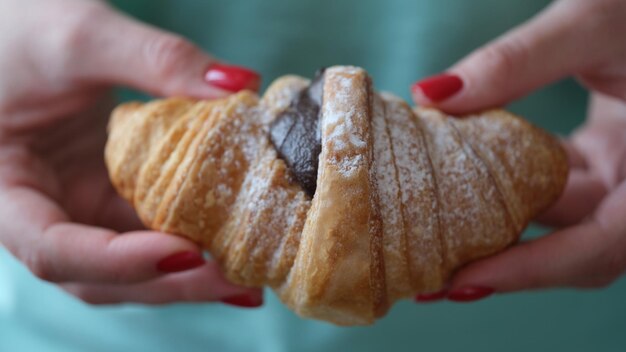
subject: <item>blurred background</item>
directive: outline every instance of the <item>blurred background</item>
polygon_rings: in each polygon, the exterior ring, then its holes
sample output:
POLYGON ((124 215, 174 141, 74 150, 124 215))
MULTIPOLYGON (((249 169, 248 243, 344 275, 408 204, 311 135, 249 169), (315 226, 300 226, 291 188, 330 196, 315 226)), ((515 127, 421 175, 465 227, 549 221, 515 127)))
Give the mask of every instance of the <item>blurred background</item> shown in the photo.
MULTIPOLYGON (((319 322, 302 320, 285 308, 270 291, 266 292, 266 305, 261 309, 245 310, 214 304, 178 304, 162 307, 127 305, 107 307, 90 307, 66 295, 55 287, 37 280, 0 248, 0 351, 330 351, 495 350, 518 351, 623 351, 626 345, 626 280, 622 279, 606 289, 594 291, 558 290, 499 295, 471 304, 446 303, 418 304, 408 301, 395 305, 387 317, 370 327, 342 328, 319 322)), ((265 87, 276 77, 290 72, 310 77, 319 67, 337 64, 350 64, 365 67, 372 76, 377 89, 391 91, 409 100, 409 86, 418 79, 442 71, 474 49, 531 17, 549 3, 543 0, 391 0, 384 1, 280 0, 235 0, 227 1, 177 0, 118 0, 114 5, 138 19, 183 35, 223 60, 251 67, 262 73, 265 87)), ((509 106, 512 110, 554 133, 567 135, 584 120, 586 105, 586 93, 574 80, 565 80, 549 86, 509 106)), ((120 89, 120 100, 147 98, 139 92, 120 89)), ((534 226, 525 233, 524 238, 539 236, 549 230, 534 226)))

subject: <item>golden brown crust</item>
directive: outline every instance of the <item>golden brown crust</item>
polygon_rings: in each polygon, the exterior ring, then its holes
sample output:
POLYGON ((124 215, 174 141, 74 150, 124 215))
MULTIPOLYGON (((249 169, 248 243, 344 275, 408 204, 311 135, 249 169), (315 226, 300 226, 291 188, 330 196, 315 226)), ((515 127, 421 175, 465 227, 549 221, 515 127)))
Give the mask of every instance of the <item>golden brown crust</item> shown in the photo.
POLYGON ((157 145, 162 143, 162 138, 169 130, 171 126, 177 122, 181 115, 192 104, 189 100, 173 98, 168 100, 152 102, 144 105, 134 102, 124 104, 116 108, 112 114, 109 131, 109 140, 115 140, 115 143, 108 143, 105 155, 109 172, 117 177, 111 178, 117 190, 128 200, 133 201, 137 178, 137 173, 143 162, 157 145), (126 138, 128 131, 133 131, 133 139, 126 138))
POLYGON ((370 117, 370 104, 369 79, 363 70, 346 71, 330 68, 325 72, 323 104, 321 114, 322 151, 320 159, 317 187, 303 232, 300 246, 289 281, 289 290, 292 301, 287 302, 300 314, 333 321, 340 324, 350 324, 373 321, 375 314, 375 294, 380 292, 371 288, 371 263, 376 254, 372 252, 371 237, 380 236, 379 226, 369 226, 377 221, 372 198, 376 193, 370 182, 370 169, 372 164, 369 121, 370 117))
POLYGON ((458 119, 449 120, 456 128, 462 137, 485 163, 499 188, 515 226, 515 232, 519 233, 527 226, 529 221, 544 210, 562 193, 567 179, 568 167, 566 156, 558 140, 544 131, 534 126, 523 119, 503 110, 490 110, 477 115, 473 115, 458 119))
POLYGON ((268 139, 268 125, 310 81, 296 76, 284 76, 273 83, 260 101, 252 92, 243 92, 221 100, 209 102, 175 98, 142 104, 130 103, 118 107, 112 115, 106 158, 111 178, 119 193, 132 203, 147 227, 188 237, 205 247, 219 262, 228 280, 247 286, 271 286, 291 309, 301 315, 344 325, 368 324, 384 314, 396 300, 439 289, 454 271, 466 263, 494 253, 513 243, 530 220, 557 199, 567 179, 566 156, 556 139, 519 118, 499 109, 461 119, 451 118, 434 109, 411 108, 394 95, 373 93, 368 74, 360 68, 340 66, 326 70, 321 117, 322 149, 315 197, 311 200, 298 185, 268 139))
POLYGON ((400 190, 401 210, 405 229, 404 234, 406 245, 404 252, 408 262, 409 280, 411 291, 403 291, 399 297, 406 298, 416 292, 428 292, 437 290, 442 286, 446 277, 444 272, 446 256, 445 247, 442 241, 441 207, 438 195, 438 181, 433 171, 432 154, 435 150, 428 144, 427 131, 423 121, 415 117, 407 104, 400 99, 385 92, 382 96, 385 103, 387 111, 385 115, 389 128, 392 144, 392 148, 400 190))
POLYGON ((434 176, 437 181, 437 197, 440 209, 439 213, 445 258, 444 275, 448 276, 455 269, 467 262, 492 253, 494 248, 503 248, 514 241, 516 234, 505 208, 503 199, 485 165, 464 142, 446 116, 434 110, 422 110, 417 112, 424 123, 426 139, 432 160, 434 176))

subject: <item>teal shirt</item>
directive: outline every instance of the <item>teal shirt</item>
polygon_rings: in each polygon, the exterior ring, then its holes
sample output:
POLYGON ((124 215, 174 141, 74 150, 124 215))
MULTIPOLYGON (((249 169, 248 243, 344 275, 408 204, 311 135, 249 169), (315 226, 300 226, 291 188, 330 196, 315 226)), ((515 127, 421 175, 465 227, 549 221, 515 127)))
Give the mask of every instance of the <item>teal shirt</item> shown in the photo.
MULTIPOLYGON (((160 307, 125 305, 98 307, 89 306, 67 295, 55 286, 36 279, 4 250, 0 249, 0 351, 279 351, 477 350, 531 351, 536 350, 622 350, 626 344, 626 307, 623 302, 626 295, 626 280, 619 281, 608 289, 591 292, 561 290, 503 295, 472 304, 445 303, 418 305, 408 301, 397 304, 386 317, 371 327, 341 328, 321 322, 300 319, 282 305, 271 291, 267 291, 265 307, 255 310, 244 310, 217 304, 176 304, 160 307)), ((364 67, 370 72, 378 89, 392 91, 409 100, 408 86, 417 79, 441 71, 474 49, 530 17, 546 6, 548 0, 397 0, 375 1, 353 0, 224 0, 220 1, 174 0, 115 1, 121 8, 142 20, 181 34, 222 59, 254 68, 263 74, 265 85, 282 74, 293 73, 309 76, 319 67, 337 64, 350 64, 364 67)), ((512 105, 512 109, 553 132, 566 134, 583 120, 586 102, 584 91, 570 80, 551 85, 512 105)), ((526 236, 536 236, 541 230, 536 228, 526 236)))

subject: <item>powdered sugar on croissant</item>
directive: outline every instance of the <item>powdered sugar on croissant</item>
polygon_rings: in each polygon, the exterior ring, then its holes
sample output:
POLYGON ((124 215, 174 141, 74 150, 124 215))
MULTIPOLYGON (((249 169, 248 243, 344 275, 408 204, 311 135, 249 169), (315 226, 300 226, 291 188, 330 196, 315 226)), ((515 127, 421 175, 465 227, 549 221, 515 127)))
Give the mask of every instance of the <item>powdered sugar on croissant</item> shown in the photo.
POLYGON ((433 109, 411 108, 391 94, 373 92, 369 77, 361 68, 338 66, 325 70, 318 124, 321 141, 316 187, 312 198, 303 188, 268 137, 271 123, 310 85, 308 80, 288 75, 275 81, 260 100, 252 92, 242 92, 218 101, 195 101, 177 98, 121 105, 113 113, 105 156, 113 184, 121 194, 132 203, 144 223, 150 228, 187 237, 202 245, 219 261, 226 276, 235 283, 251 286, 270 285, 288 306, 301 315, 344 325, 368 324, 384 314, 396 300, 439 289, 461 265, 501 250, 515 241, 529 221, 558 198, 567 178, 566 156, 554 137, 503 110, 494 110, 455 120, 433 109))

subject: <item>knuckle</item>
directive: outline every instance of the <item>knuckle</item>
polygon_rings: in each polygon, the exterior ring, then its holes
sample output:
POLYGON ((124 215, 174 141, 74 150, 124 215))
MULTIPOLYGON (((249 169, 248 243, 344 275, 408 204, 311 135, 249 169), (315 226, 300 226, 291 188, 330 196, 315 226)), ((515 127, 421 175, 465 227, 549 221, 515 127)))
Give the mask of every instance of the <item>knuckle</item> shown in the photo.
POLYGON ((581 1, 577 12, 581 14, 581 16, 586 17, 599 17, 603 19, 609 19, 615 17, 620 17, 621 11, 617 10, 624 10, 626 7, 622 0, 596 0, 592 1, 581 1), (589 16, 590 12, 594 16, 589 16))
POLYGON ((99 1, 89 1, 75 7, 72 11, 67 13, 62 26, 55 26, 46 34, 49 47, 47 50, 55 53, 55 60, 51 60, 49 64, 51 72, 60 74, 67 72, 74 72, 84 64, 83 62, 85 54, 88 50, 92 50, 95 45, 96 31, 101 30, 101 23, 111 14, 111 10, 99 1))
POLYGON ((179 293, 179 297, 182 301, 191 302, 196 302, 206 300, 206 294, 203 289, 202 289, 196 285, 190 285, 186 286, 181 286, 179 293))
POLYGON ((581 42, 586 42, 586 48, 588 52, 614 52, 619 49, 622 45, 606 45, 607 41, 604 38, 616 38, 614 33, 620 33, 626 30, 626 21, 624 21, 624 13, 626 13, 626 1, 620 0, 598 0, 590 1, 581 0, 573 2, 575 4, 569 12, 568 21, 576 24, 577 33, 588 33, 580 38, 581 42), (604 51, 609 48, 611 51, 604 51))
POLYGON ((108 282, 115 285, 128 284, 126 283, 137 281, 139 278, 135 276, 133 272, 124 269, 123 267, 118 270, 112 270, 104 274, 108 282))
POLYGON ((597 258, 599 265, 596 270, 598 274, 598 287, 605 287, 610 285, 624 274, 626 270, 626 254, 623 249, 626 245, 625 239, 626 229, 618 224, 616 228, 613 223, 607 221, 605 217, 599 217, 595 219, 601 230, 599 239, 607 244, 598 252, 599 258, 597 258))
POLYGON ((587 280, 586 282, 578 286, 589 288, 598 289, 607 288, 618 278, 605 273, 601 274, 596 276, 592 278, 587 280))
POLYGON ((110 15, 110 10, 99 2, 86 2, 71 11, 64 20, 64 24, 56 35, 58 41, 56 46, 60 51, 68 56, 76 56, 93 38, 94 31, 99 29, 96 23, 101 23, 103 19, 110 15))
POLYGON ((592 268, 583 280, 583 286, 593 288, 604 288, 613 284, 616 280, 622 276, 626 268, 626 256, 625 256, 614 249, 618 247, 609 246, 605 250, 598 252, 596 256, 592 258, 588 266, 592 268))
POLYGON ((520 40, 510 37, 504 40, 500 40, 488 46, 481 51, 480 63, 488 65, 493 73, 493 77, 497 77, 508 80, 513 73, 520 69, 519 64, 526 61, 526 51, 520 40))
POLYGON ((92 294, 91 290, 85 288, 81 286, 76 286, 78 287, 65 288, 66 291, 81 301, 87 304, 92 305, 101 305, 104 303, 96 297, 96 296, 92 294))
POLYGON ((195 49, 193 45, 180 36, 168 34, 159 35, 147 43, 144 53, 147 61, 157 76, 164 80, 173 76, 178 69, 195 49))
POLYGON ((45 260, 43 255, 35 253, 23 257, 22 261, 30 271, 31 273, 40 279, 49 282, 57 282, 58 278, 55 271, 51 265, 45 260))
POLYGON ((605 267, 603 275, 604 279, 602 283, 604 287, 611 284, 618 278, 623 275, 624 271, 626 267, 626 257, 620 253, 610 253, 605 256, 606 258, 605 267))

